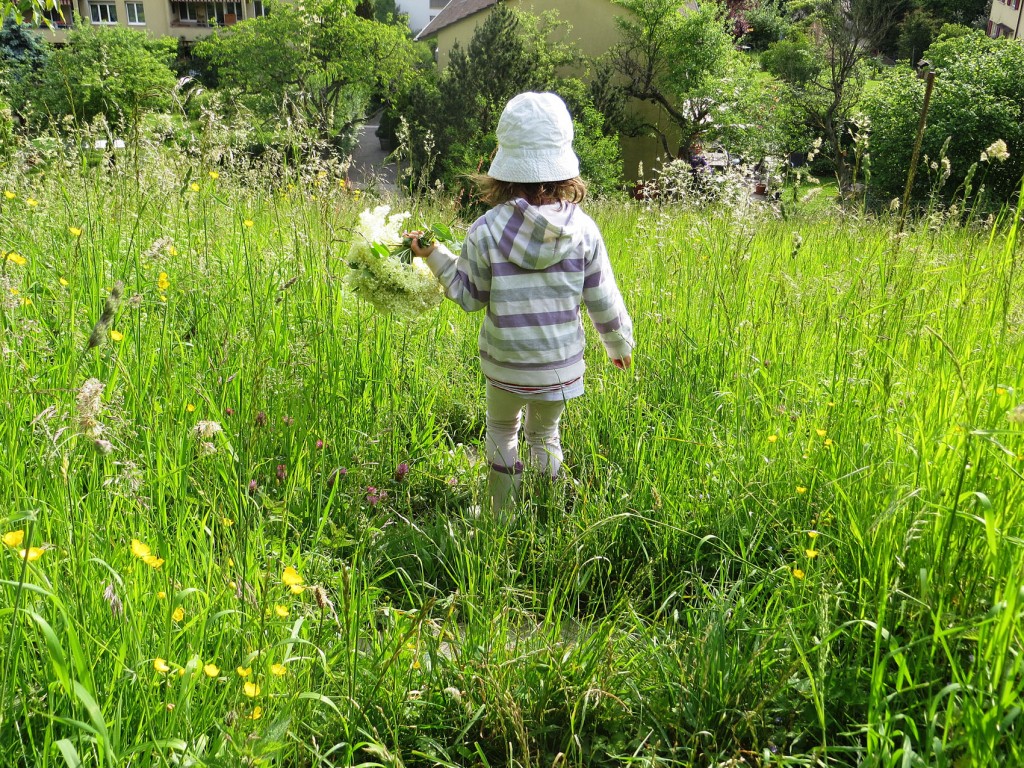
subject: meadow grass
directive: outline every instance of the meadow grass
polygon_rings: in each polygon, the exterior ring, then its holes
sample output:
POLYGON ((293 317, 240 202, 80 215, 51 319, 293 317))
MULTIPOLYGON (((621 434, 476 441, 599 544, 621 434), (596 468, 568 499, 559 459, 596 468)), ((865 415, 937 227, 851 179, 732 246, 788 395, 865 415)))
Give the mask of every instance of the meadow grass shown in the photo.
MULTIPOLYGON (((532 480, 522 504, 500 521, 481 513, 483 390, 476 358, 477 318, 447 304, 414 323, 374 315, 344 284, 350 227, 370 196, 348 192, 332 174, 188 169, 151 159, 110 168, 9 172, 0 188, 0 286, 0 507, 6 539, 0 559, 0 766, 636 765, 1012 765, 1021 763, 1024 429, 1010 417, 1021 400, 1023 307, 1015 214, 969 230, 933 217, 895 236, 895 223, 831 210, 780 219, 754 209, 695 211, 659 204, 594 203, 639 340, 631 372, 614 371, 591 334, 585 397, 570 404, 563 423, 566 475, 552 487, 532 480)), ((457 219, 451 205, 435 199, 416 212, 425 223, 457 219)))

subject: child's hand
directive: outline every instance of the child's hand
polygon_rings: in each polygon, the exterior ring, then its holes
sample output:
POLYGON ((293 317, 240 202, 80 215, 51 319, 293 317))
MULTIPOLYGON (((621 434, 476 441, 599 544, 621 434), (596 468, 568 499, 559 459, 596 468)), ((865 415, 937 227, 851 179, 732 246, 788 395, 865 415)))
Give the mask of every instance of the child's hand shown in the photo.
POLYGON ((612 360, 613 364, 618 368, 624 370, 628 369, 631 365, 632 360, 631 356, 628 355, 620 359, 616 359, 612 360))
POLYGON ((403 233, 403 238, 409 242, 409 247, 415 257, 426 258, 432 254, 436 246, 433 242, 426 246, 421 245, 420 240, 424 233, 420 230, 416 230, 403 233))

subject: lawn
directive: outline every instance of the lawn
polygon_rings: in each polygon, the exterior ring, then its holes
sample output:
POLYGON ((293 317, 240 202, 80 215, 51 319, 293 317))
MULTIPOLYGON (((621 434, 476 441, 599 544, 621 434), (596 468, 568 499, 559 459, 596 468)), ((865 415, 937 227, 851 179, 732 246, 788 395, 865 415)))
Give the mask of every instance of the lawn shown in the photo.
MULTIPOLYGON (((479 320, 448 304, 412 323, 377 315, 345 288, 346 251, 357 212, 380 201, 347 191, 330 169, 292 175, 223 166, 212 172, 150 158, 105 169, 59 169, 0 178, 0 447, 0 581, 0 766, 646 765, 1014 765, 1024 760, 1021 731, 1024 588, 1024 295, 1014 215, 962 228, 935 215, 897 235, 894 221, 820 206, 778 217, 765 210, 702 210, 615 201, 589 206, 604 233, 638 336, 634 368, 626 374, 609 365, 591 328, 585 398, 569 404, 563 426, 567 472, 554 488, 532 482, 525 501, 500 521, 481 513, 483 388, 475 354, 479 320)), ((469 223, 443 200, 393 203, 423 222, 469 223)))

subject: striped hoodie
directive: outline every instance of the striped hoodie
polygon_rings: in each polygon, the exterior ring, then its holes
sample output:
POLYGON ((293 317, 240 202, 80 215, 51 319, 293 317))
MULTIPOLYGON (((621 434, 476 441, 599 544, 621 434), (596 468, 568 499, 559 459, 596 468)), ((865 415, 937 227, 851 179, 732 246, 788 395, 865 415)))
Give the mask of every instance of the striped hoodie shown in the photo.
POLYGON ((447 297, 469 312, 487 309, 478 340, 482 371, 489 379, 514 385, 543 387, 571 382, 584 375, 584 335, 580 314, 581 303, 585 305, 611 360, 630 356, 634 345, 631 321, 618 290, 600 231, 592 219, 573 203, 530 206, 523 198, 495 206, 471 225, 459 258, 439 243, 426 262, 445 289, 447 297))

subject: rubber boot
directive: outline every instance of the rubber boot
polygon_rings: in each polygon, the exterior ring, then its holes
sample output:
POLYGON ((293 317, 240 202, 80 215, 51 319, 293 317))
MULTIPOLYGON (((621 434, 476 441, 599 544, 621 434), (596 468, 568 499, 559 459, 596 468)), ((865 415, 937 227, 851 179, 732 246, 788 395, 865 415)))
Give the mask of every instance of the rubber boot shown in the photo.
POLYGON ((492 516, 496 518, 506 511, 510 504, 514 504, 518 500, 522 482, 523 464, 517 461, 513 468, 492 465, 488 475, 487 494, 491 504, 492 516))

